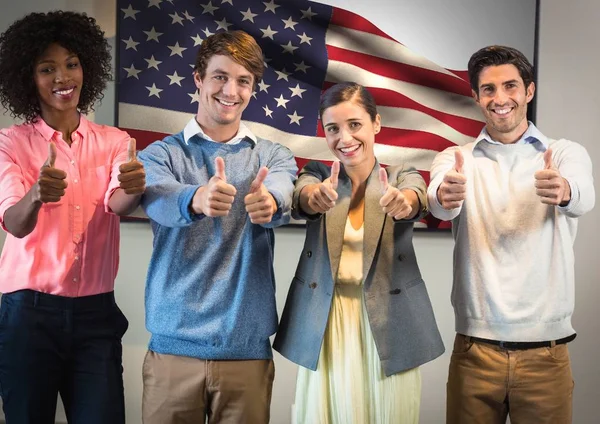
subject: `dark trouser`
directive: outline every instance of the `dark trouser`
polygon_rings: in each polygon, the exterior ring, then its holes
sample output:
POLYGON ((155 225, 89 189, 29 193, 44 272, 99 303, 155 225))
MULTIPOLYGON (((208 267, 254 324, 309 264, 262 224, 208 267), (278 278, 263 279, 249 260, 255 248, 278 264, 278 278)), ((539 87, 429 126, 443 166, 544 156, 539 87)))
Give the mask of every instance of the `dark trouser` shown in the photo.
POLYGON ((27 290, 23 290, 2 295, 0 311, 0 390, 7 424, 54 424, 58 392, 62 398, 68 422, 72 424, 119 424, 125 422, 121 339, 128 326, 128 321, 117 306, 112 292, 108 293, 77 298, 68 298, 27 290))

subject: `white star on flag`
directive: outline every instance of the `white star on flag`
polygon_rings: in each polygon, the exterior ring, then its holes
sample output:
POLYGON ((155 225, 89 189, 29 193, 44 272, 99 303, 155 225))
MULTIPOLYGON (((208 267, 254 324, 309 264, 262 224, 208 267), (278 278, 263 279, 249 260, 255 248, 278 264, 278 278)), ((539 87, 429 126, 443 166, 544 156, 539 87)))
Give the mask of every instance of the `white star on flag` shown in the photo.
POLYGON ((275 4, 274 0, 269 1, 271 2, 263 2, 264 6, 265 4, 265 8, 264 12, 270 11, 276 14, 276 13, 275 9, 281 6, 275 4))
POLYGON ((154 55, 152 55, 150 59, 144 59, 148 64, 148 69, 153 68, 154 68, 157 70, 159 70, 158 65, 162 63, 162 61, 159 61, 154 58, 154 55))
POLYGON ((303 116, 299 116, 295 110, 294 113, 291 115, 287 115, 290 119, 290 125, 293 123, 300 125, 300 120, 303 119, 303 116))
POLYGON ((221 3, 221 4, 225 4, 228 3, 233 6, 233 0, 222 0, 221 3))
POLYGON ((263 109, 265 112, 265 116, 267 116, 271 118, 273 118, 272 113, 273 113, 272 109, 271 111, 267 105, 266 104, 263 108, 263 109))
POLYGON ((301 98, 302 98, 302 93, 308 90, 300 88, 299 84, 296 84, 296 87, 288 87, 288 89, 292 91, 292 97, 297 96, 301 98))
POLYGON ((285 109, 287 108, 286 105, 289 100, 285 99, 281 94, 279 98, 274 98, 274 101, 275 99, 277 103, 277 107, 282 107, 285 109))
POLYGON ((274 70, 276 71, 274 72, 278 75, 277 80, 278 82, 280 79, 284 79, 284 80, 289 82, 288 78, 290 74, 284 71, 286 70, 284 68, 283 71, 274 70))
POLYGON ((209 3, 205 5, 201 5, 201 7, 205 10, 203 10, 202 14, 204 14, 208 13, 214 16, 214 11, 218 10, 220 8, 212 5, 212 1, 209 2, 209 3))
POLYGON ((171 51, 171 52, 170 56, 179 55, 177 56, 183 57, 182 53, 183 53, 184 50, 186 50, 188 49, 184 47, 180 47, 178 42, 176 42, 175 45, 171 46, 167 46, 171 51))
POLYGON ((149 91, 149 97, 151 96, 155 96, 159 98, 160 98, 160 92, 164 90, 156 87, 155 83, 153 83, 151 87, 146 86, 146 87, 149 91))
POLYGON ((129 18, 133 18, 131 19, 136 20, 135 15, 141 11, 137 10, 136 10, 132 8, 131 3, 127 9, 121 9, 125 14, 124 19, 129 18))
POLYGON ((183 18, 176 12, 173 14, 169 14, 169 15, 172 19, 172 24, 178 23, 179 24, 183 26, 183 18))
POLYGON ((208 27, 204 30, 201 31, 204 32, 206 38, 207 37, 208 37, 214 34, 214 33, 211 32, 208 28, 208 27))
POLYGON ((220 30, 218 29, 224 29, 222 30, 228 31, 228 27, 234 25, 232 24, 227 22, 225 18, 224 18, 220 21, 215 21, 216 25, 217 23, 217 27, 216 31, 220 30))
POLYGON ((257 14, 253 13, 252 12, 250 8, 247 8, 249 9, 245 12, 241 11, 240 12, 243 16, 242 22, 248 20, 254 23, 254 17, 258 16, 257 14))
POLYGON ((305 43, 311 45, 311 43, 310 41, 314 38, 307 36, 305 32, 304 31, 302 35, 297 35, 297 37, 299 37, 301 41, 300 40, 300 44, 305 43))
POLYGON ((317 13, 312 12, 312 8, 310 6, 308 9, 304 10, 300 10, 302 13, 302 18, 310 20, 312 20, 312 17, 317 15, 317 13))
POLYGON ((190 94, 188 92, 188 94, 191 98, 192 99, 190 103, 191 104, 195 102, 198 103, 200 99, 200 97, 198 92, 197 89, 194 93, 190 94))
POLYGON ((287 41, 289 42, 285 45, 279 45, 283 48, 283 52, 285 53, 294 54, 293 52, 297 49, 299 48, 297 47, 292 45, 291 41, 287 41))
POLYGON ((295 71, 301 71, 305 73, 307 73, 307 69, 311 68, 311 66, 305 64, 304 61, 299 62, 301 63, 294 63, 295 67, 295 71))
POLYGON ((126 50, 128 49, 132 49, 136 51, 138 51, 137 50, 136 46, 140 44, 139 42, 135 42, 132 38, 131 35, 128 40, 120 40, 123 41, 126 45, 126 50))
POLYGON ((166 74, 170 81, 169 85, 177 84, 177 85, 181 86, 181 80, 185 79, 185 77, 179 76, 177 73, 177 71, 173 71, 175 72, 171 75, 166 74))
POLYGON ((159 42, 158 36, 159 37, 164 34, 156 31, 154 26, 153 26, 150 31, 143 31, 147 36, 147 40, 145 41, 149 41, 153 40, 157 42, 159 42))
POLYGON ((186 9, 183 13, 184 16, 186 20, 188 20, 193 23, 194 19, 194 16, 190 15, 187 11, 186 9))
POLYGON ((193 37, 189 37, 194 41, 194 47, 195 47, 202 44, 203 41, 199 34, 195 34, 197 35, 193 37))
POLYGON ((268 25, 268 27, 264 29, 260 28, 260 32, 261 30, 263 32, 263 36, 260 38, 269 38, 272 40, 274 40, 273 35, 277 34, 278 32, 271 29, 270 25, 268 25))
POLYGON ((271 86, 267 84, 266 84, 263 78, 258 84, 259 87, 259 91, 263 91, 267 93, 268 93, 268 91, 267 89, 271 86))
POLYGON ((160 3, 164 0, 148 0, 149 6, 148 4, 148 8, 155 6, 156 8, 160 9, 160 3))
POLYGON ((128 68, 123 68, 127 73, 127 78, 132 77, 134 77, 139 80, 138 74, 142 71, 141 70, 137 70, 134 66, 133 64, 128 68))
POLYGON ((290 28, 293 30, 295 30, 295 25, 299 24, 291 19, 293 18, 290 16, 287 20, 283 20, 282 18, 282 21, 285 25, 284 29, 290 28))

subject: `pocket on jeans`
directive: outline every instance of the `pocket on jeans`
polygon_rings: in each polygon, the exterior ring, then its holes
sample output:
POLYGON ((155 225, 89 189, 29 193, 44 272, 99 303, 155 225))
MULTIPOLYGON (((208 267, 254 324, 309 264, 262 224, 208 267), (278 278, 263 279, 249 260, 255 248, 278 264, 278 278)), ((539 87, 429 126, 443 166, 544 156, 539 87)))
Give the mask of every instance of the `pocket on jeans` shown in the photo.
POLYGON ((457 335, 455 339, 452 354, 455 355, 459 355, 468 353, 471 349, 474 344, 473 340, 469 342, 468 343, 465 337, 461 335, 457 335))
POLYGON ((568 347, 566 343, 562 344, 552 347, 548 347, 544 348, 548 354, 553 360, 558 361, 569 361, 569 356, 568 347))

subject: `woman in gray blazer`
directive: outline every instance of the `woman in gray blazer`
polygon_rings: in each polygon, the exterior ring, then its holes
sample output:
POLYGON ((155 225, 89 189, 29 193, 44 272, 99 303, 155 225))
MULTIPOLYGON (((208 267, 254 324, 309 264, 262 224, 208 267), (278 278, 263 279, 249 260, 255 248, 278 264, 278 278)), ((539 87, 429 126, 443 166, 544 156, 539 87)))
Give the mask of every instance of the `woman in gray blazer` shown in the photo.
POLYGON ((425 285, 421 277, 412 243, 413 223, 426 214, 425 183, 416 170, 404 166, 381 168, 374 155, 375 136, 382 127, 372 95, 363 87, 353 83, 342 83, 332 87, 323 94, 319 111, 328 147, 337 159, 330 168, 319 162, 311 162, 302 169, 294 190, 293 209, 294 217, 307 219, 305 244, 287 299, 274 345, 283 356, 300 365, 296 390, 296 420, 298 424, 339 423, 418 423, 421 385, 419 366, 441 355, 444 350, 425 285))

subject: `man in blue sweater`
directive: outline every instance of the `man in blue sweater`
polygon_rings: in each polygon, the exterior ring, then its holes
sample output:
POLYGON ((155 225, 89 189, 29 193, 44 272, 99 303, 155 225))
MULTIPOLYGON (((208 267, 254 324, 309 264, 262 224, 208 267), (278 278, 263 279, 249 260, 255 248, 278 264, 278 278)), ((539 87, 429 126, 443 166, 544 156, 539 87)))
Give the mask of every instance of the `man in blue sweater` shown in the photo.
POLYGON ((264 67, 261 49, 252 37, 241 31, 216 33, 203 41, 196 58, 194 77, 199 97, 198 113, 181 132, 150 145, 139 156, 146 169, 147 189, 141 205, 150 218, 154 235, 154 248, 148 271, 146 291, 146 325, 152 336, 143 367, 143 421, 147 424, 190 422, 233 423, 268 423, 274 369, 269 338, 277 329, 273 264, 274 227, 288 222, 294 181, 297 169, 292 153, 287 148, 255 136, 241 121, 241 116, 249 101, 256 83, 262 78, 264 67))

